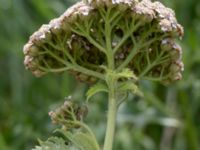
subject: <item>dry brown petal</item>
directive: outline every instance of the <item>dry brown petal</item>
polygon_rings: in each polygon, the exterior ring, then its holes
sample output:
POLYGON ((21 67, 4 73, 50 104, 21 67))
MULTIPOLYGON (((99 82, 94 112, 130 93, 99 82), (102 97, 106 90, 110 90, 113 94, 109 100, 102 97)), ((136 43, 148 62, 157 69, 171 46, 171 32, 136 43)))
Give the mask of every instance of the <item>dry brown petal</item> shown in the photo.
POLYGON ((162 3, 158 2, 155 2, 151 5, 153 5, 154 10, 156 13, 158 18, 160 19, 164 19, 165 18, 172 21, 176 22, 175 14, 173 10, 164 6, 162 3))
MULTIPOLYGON (((78 15, 82 15, 86 16, 90 14, 88 13, 94 8, 90 6, 85 4, 86 3, 80 2, 79 2, 77 3, 71 7, 61 16, 61 20, 68 18, 70 21, 70 18, 73 18, 77 16, 78 15)), ((66 19, 65 21, 67 21, 66 19)))
POLYGON ((132 6, 132 5, 134 1, 132 0, 112 0, 112 4, 127 4, 128 6, 132 6))
POLYGON ((180 45, 176 43, 175 43, 174 39, 170 38, 166 38, 161 41, 161 46, 162 50, 168 51, 174 49, 172 50, 180 51, 180 54, 182 54, 182 50, 180 45))
POLYGON ((172 29, 171 22, 170 21, 166 19, 162 19, 159 24, 161 31, 166 32, 172 32, 173 28, 172 29))
POLYGON ((173 10, 164 6, 164 5, 159 2, 155 2, 153 3, 154 9, 155 13, 156 11, 156 15, 158 19, 159 21, 160 19, 160 23, 159 24, 162 31, 167 32, 171 32, 176 34, 174 35, 177 35, 181 37, 183 36, 183 28, 179 25, 175 16, 175 14, 173 10))
POLYGON ((126 5, 130 7, 131 6, 138 2, 138 0, 86 0, 87 2, 85 3, 93 6, 96 7, 96 6, 99 7, 106 5, 108 7, 115 5, 119 5, 123 6, 121 5, 126 5))
POLYGON ((179 72, 173 76, 172 77, 171 79, 174 81, 181 80, 182 78, 182 74, 179 72))
POLYGON ((38 55, 39 50, 37 46, 36 46, 32 43, 27 43, 24 47, 23 51, 25 55, 29 55, 33 57, 38 55))
POLYGON ((32 57, 28 55, 26 55, 24 60, 24 64, 28 64, 29 62, 33 60, 33 57, 32 57))
POLYGON ((46 74, 46 73, 39 70, 35 70, 34 72, 33 70, 33 73, 36 77, 40 77, 46 74))
POLYGON ((30 43, 25 44, 23 48, 23 52, 26 56, 29 52, 30 51, 32 51, 30 49, 33 45, 33 43, 32 43, 28 42, 30 43))
POLYGON ((133 7, 133 11, 136 13, 136 17, 137 16, 144 21, 150 22, 151 21, 155 18, 155 12, 153 10, 152 3, 148 0, 144 0, 140 2, 133 7))
POLYGON ((184 28, 179 24, 177 24, 177 31, 178 35, 180 38, 181 39, 183 37, 184 33, 184 28))
POLYGON ((49 24, 50 24, 50 31, 54 34, 56 35, 61 33, 62 32, 61 28, 62 29, 61 19, 60 18, 56 18, 56 19, 51 20, 49 24))

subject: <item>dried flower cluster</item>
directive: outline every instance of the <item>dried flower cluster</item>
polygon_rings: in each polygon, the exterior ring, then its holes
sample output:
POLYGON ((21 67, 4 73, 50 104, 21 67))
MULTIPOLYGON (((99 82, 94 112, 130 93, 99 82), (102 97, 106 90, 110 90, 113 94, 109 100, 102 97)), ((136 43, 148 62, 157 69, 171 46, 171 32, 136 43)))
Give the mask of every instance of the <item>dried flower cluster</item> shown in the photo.
POLYGON ((27 69, 31 70, 35 76, 41 76, 49 72, 61 72, 68 70, 76 76, 80 80, 91 82, 95 82, 95 77, 93 77, 84 70, 79 70, 80 66, 86 68, 91 71, 102 73, 104 71, 100 65, 107 65, 106 51, 109 46, 112 48, 115 60, 115 68, 119 71, 126 67, 130 68, 138 77, 162 82, 163 83, 170 83, 181 78, 181 73, 183 70, 183 64, 181 60, 182 49, 175 41, 176 37, 181 38, 183 35, 183 28, 176 20, 174 12, 159 2, 152 2, 149 0, 136 1, 138 0, 85 0, 74 5, 58 18, 51 21, 48 25, 44 25, 30 37, 29 41, 24 47, 25 60, 24 63, 27 69))
POLYGON ((58 124, 62 125, 67 129, 77 128, 79 127, 79 123, 78 125, 77 121, 81 121, 87 114, 88 111, 86 106, 85 105, 79 106, 78 104, 68 100, 64 102, 64 105, 63 105, 55 110, 56 111, 51 111, 49 112, 49 116, 50 116, 52 121, 54 124, 58 124))

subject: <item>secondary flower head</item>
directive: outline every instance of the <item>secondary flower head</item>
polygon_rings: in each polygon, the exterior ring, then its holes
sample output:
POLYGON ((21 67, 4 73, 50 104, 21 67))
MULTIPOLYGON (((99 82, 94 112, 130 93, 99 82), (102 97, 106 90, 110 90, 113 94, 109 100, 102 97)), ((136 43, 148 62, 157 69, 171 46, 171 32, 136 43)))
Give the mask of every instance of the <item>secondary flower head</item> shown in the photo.
POLYGON ((97 76, 93 76, 94 72, 100 73, 104 72, 102 65, 106 66, 108 63, 107 51, 111 49, 114 56, 114 68, 119 72, 124 68, 130 68, 139 79, 147 79, 159 81, 163 83, 170 83, 176 80, 180 80, 183 69, 183 64, 181 60, 182 50, 180 46, 176 42, 176 38, 182 38, 183 34, 183 28, 176 20, 174 11, 166 7, 159 2, 152 2, 149 0, 144 0, 140 1, 136 0, 85 0, 75 4, 71 7, 62 15, 58 18, 51 20, 49 24, 43 26, 31 36, 28 42, 24 47, 25 60, 24 61, 26 68, 32 71, 34 75, 41 76, 49 72, 62 72, 67 70, 77 77, 80 80, 87 82, 94 82, 97 76))
POLYGON ((80 126, 75 122, 79 121, 82 121, 84 117, 86 117, 88 110, 86 105, 82 105, 78 103, 76 103, 71 100, 66 100, 63 105, 59 107, 54 111, 50 111, 49 114, 50 118, 51 116, 52 123, 57 124, 63 125, 65 128, 70 129, 74 128, 78 128, 80 126))

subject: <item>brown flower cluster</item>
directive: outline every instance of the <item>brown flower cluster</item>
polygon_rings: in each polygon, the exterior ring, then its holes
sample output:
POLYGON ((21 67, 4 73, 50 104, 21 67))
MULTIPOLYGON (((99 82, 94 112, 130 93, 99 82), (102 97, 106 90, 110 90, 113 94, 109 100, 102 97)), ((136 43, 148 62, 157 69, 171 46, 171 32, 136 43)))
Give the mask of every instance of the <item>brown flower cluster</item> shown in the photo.
POLYGON ((49 114, 50 118, 51 116, 52 123, 57 124, 59 124, 63 126, 68 129, 77 128, 79 127, 79 125, 78 121, 82 121, 82 120, 87 114, 88 110, 86 106, 85 105, 81 105, 81 106, 76 103, 73 102, 69 100, 66 100, 63 105, 58 108, 54 111, 50 111, 49 114))
POLYGON ((110 40, 115 58, 115 68, 119 71, 128 66, 140 79, 144 78, 157 81, 164 83, 170 83, 181 78, 181 73, 183 70, 183 64, 181 60, 182 50, 180 46, 175 42, 176 38, 182 38, 183 34, 183 28, 176 20, 174 11, 166 7, 159 2, 152 2, 149 0, 144 0, 140 1, 136 0, 85 0, 75 4, 71 7, 62 15, 58 18, 51 21, 48 25, 44 25, 30 37, 29 41, 24 47, 25 60, 24 61, 26 68, 32 71, 34 75, 41 76, 49 72, 61 72, 68 70, 81 80, 86 81, 91 80, 91 76, 72 67, 77 66, 81 66, 93 71, 102 73, 103 71, 101 65, 106 65, 107 63, 106 55, 108 34, 106 32, 105 27, 109 22, 110 36, 110 40))

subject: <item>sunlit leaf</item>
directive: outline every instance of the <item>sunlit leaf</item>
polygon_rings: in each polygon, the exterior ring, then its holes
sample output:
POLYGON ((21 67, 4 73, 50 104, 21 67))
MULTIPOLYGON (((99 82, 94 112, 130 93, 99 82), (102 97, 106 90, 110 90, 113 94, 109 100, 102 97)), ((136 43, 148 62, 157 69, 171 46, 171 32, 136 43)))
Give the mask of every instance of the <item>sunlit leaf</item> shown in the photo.
POLYGON ((118 86, 118 91, 122 92, 129 91, 133 94, 135 95, 142 96, 143 96, 143 93, 139 90, 138 86, 133 82, 127 81, 126 82, 120 83, 119 88, 118 86))
POLYGON ((89 89, 86 94, 87 98, 88 101, 93 95, 94 95, 100 92, 108 92, 108 90, 107 86, 103 83, 98 83, 96 84, 89 89))
POLYGON ((86 133, 80 132, 79 132, 72 134, 71 132, 60 130, 57 131, 62 132, 63 135, 64 133, 64 135, 72 144, 73 145, 77 148, 79 148, 81 150, 99 150, 99 148, 97 144, 96 143, 96 139, 93 139, 93 137, 86 133))
POLYGON ((52 137, 50 138, 46 141, 45 142, 41 141, 40 142, 40 146, 37 146, 33 149, 31 150, 71 150, 73 149, 69 149, 71 148, 67 146, 64 139, 56 137, 52 137))
POLYGON ((95 144, 94 138, 93 140, 92 137, 87 134, 83 133, 78 133, 73 136, 73 140, 77 142, 76 143, 80 146, 78 147, 81 147, 81 150, 97 150, 99 149, 95 144))
POLYGON ((119 73, 117 74, 117 78, 131 78, 135 80, 137 80, 137 78, 134 73, 134 72, 129 69, 130 68, 126 68, 124 69, 119 73))

